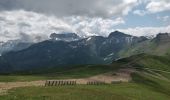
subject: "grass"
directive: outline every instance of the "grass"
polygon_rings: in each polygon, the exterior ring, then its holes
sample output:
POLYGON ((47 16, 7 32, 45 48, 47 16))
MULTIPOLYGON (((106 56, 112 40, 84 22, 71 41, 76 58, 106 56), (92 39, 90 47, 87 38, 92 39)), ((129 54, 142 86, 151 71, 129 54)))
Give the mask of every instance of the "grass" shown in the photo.
POLYGON ((127 57, 132 55, 136 55, 142 53, 146 53, 154 55, 157 55, 164 56, 168 53, 170 53, 169 50, 170 52, 170 42, 166 42, 160 43, 162 42, 158 43, 157 41, 153 40, 148 40, 146 41, 145 41, 132 45, 129 46, 125 49, 119 52, 119 56, 122 57, 127 57))
MULTIPOLYGON (((0 95, 0 100, 169 100, 170 96, 170 81, 169 74, 166 73, 165 76, 168 80, 165 80, 160 77, 153 77, 152 75, 143 73, 143 72, 132 73, 132 81, 128 83, 124 83, 108 85, 97 85, 99 86, 93 85, 80 85, 70 86, 42 87, 30 87, 18 88, 12 89, 8 91, 8 94, 1 96, 0 95)), ((159 73, 162 75, 164 74, 159 73)))
MULTIPOLYGON (((170 73, 168 73, 157 71, 153 72, 163 75, 161 76, 152 73, 148 70, 146 69, 144 70, 140 70, 137 72, 132 74, 132 81, 128 83, 124 83, 108 85, 101 85, 97 86, 93 85, 80 85, 70 86, 48 87, 31 87, 17 88, 9 90, 7 94, 2 96, 0 96, 0 100, 169 100, 170 96, 170 73)), ((136 67, 146 68, 170 71, 170 66, 169 68, 170 63, 168 58, 156 56, 146 55, 138 55, 129 58, 123 59, 115 63, 114 62, 112 66, 104 65, 106 66, 101 66, 97 65, 71 68, 71 69, 64 71, 63 69, 61 72, 53 70, 53 73, 42 74, 28 75, 23 76, 25 75, 18 76, 20 75, 10 76, 0 76, 0 81, 26 81, 39 80, 68 78, 76 78, 93 76, 94 75, 103 73, 113 70, 111 71, 116 71, 119 66, 121 66, 117 63, 125 64, 124 63, 134 60, 138 57, 142 57, 143 58, 133 64, 134 67, 138 66, 136 67)))
POLYGON ((165 71, 169 71, 170 73, 170 61, 169 57, 159 56, 150 55, 146 54, 138 54, 140 55, 135 55, 130 57, 118 60, 119 63, 123 63, 125 64, 129 62, 130 62, 134 61, 133 62, 131 65, 132 67, 137 68, 141 68, 139 69, 146 68, 160 70, 165 71), (136 61, 134 60, 139 59, 136 61))
POLYGON ((158 72, 159 73, 165 77, 169 79, 170 79, 170 73, 158 72))
POLYGON ((145 58, 140 60, 138 63, 139 65, 147 68, 158 69, 156 70, 170 71, 170 60, 164 57, 158 56, 146 56, 145 58))
POLYGON ((83 78, 93 76, 99 74, 105 73, 111 71, 115 71, 120 68, 120 65, 125 64, 136 59, 140 57, 142 57, 143 58, 138 61, 137 60, 134 64, 134 67, 145 68, 158 69, 156 70, 170 71, 170 61, 168 58, 164 57, 148 55, 144 54, 140 54, 140 55, 133 56, 128 58, 122 59, 117 62, 115 62, 111 65, 82 65, 78 66, 70 67, 66 69, 60 69, 54 68, 42 70, 27 72, 21 72, 13 74, 7 75, 0 75, 0 82, 7 82, 24 81, 31 81, 40 80, 57 79, 61 79, 78 78, 83 78))
POLYGON ((117 67, 116 65, 112 66, 106 65, 86 65, 88 66, 78 67, 71 68, 67 70, 62 69, 64 70, 58 70, 52 69, 54 70, 50 69, 46 72, 48 73, 42 72, 42 71, 36 74, 20 74, 18 73, 19 74, 5 75, 0 75, 0 82, 8 82, 25 81, 32 81, 41 80, 58 79, 62 79, 79 78, 83 78, 92 76, 108 72, 109 71, 116 71, 117 67))
POLYGON ((119 84, 109 85, 93 86, 83 85, 71 86, 53 87, 29 87, 13 89, 9 91, 9 94, 2 96, 0 96, 0 99, 5 100, 169 100, 170 96, 165 94, 161 92, 155 91, 154 90, 142 85, 134 83, 123 83, 119 84))
MULTIPOLYGON (((134 73, 133 75, 132 73, 133 80, 134 82, 150 89, 154 91, 156 91, 167 95, 170 96, 170 80, 165 80, 160 77, 161 78, 155 78, 155 77, 144 74, 138 74, 134 73)), ((169 79, 168 77, 167 79, 169 79)))

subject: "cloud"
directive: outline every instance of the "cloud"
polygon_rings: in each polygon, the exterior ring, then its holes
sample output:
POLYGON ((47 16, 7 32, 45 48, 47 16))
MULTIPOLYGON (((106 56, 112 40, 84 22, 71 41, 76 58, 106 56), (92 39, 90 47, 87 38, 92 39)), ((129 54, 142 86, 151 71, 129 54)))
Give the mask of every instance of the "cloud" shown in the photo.
POLYGON ((98 17, 104 17, 102 18, 117 16, 127 15, 131 10, 135 5, 136 7, 137 0, 0 0, 0 6, 1 10, 14 10, 23 9, 28 11, 32 11, 40 13, 51 14, 53 14, 59 17, 74 16, 79 16, 98 17))
POLYGON ((85 37, 94 35, 98 35, 107 36, 110 31, 113 27, 117 25, 123 24, 125 23, 123 19, 124 18, 119 17, 112 19, 106 19, 98 17, 94 18, 87 17, 83 16, 74 16, 59 18, 61 17, 52 16, 48 16, 44 14, 37 13, 29 11, 19 10, 15 10, 11 11, 2 11, 0 14, 0 41, 4 41, 11 40, 19 39, 23 41, 32 41, 36 42, 37 41, 37 37, 39 37, 40 41, 47 39, 48 39, 49 35, 54 32, 58 33, 67 32, 74 32, 78 34, 80 36, 85 37))
MULTIPOLYGON (((12 39, 19 39, 23 38, 24 40, 23 34, 24 35, 28 36, 30 41, 35 41, 36 37, 41 37, 42 40, 47 39, 50 33, 54 32, 58 33, 63 32, 74 32, 83 37, 94 35, 101 35, 106 36, 114 26, 122 24, 126 24, 123 18, 123 16, 127 15, 132 9, 132 8, 136 6, 137 0, 0 0, 0 41, 6 41, 12 39)), ((27 40, 28 42, 28 39, 24 39, 27 40)))
POLYGON ((141 27, 122 29, 115 29, 114 27, 118 25, 125 24, 127 24, 126 23, 122 17, 119 17, 111 19, 107 19, 98 17, 92 18, 84 16, 72 16, 60 18, 61 17, 52 16, 48 16, 44 14, 37 13, 29 11, 19 10, 15 10, 11 11, 1 11, 0 16, 0 41, 2 41, 13 40, 18 39, 22 41, 31 41, 35 42, 44 40, 48 39, 49 35, 54 32, 58 33, 67 32, 74 32, 78 34, 79 36, 84 37, 95 35, 108 36, 110 32, 117 30, 133 35, 137 36, 150 35, 154 35, 160 32, 170 32, 170 26, 164 27, 141 27))
POLYGON ((170 11, 170 1, 168 0, 150 0, 150 1, 146 6, 146 8, 149 12, 154 13, 165 11, 170 11))
POLYGON ((157 19, 160 20, 164 21, 165 22, 169 20, 170 20, 170 16, 162 16, 164 17, 160 16, 157 16, 157 19))
POLYGON ((113 27, 121 24, 125 24, 125 20, 124 22, 123 18, 119 17, 115 19, 110 19, 96 18, 92 18, 77 16, 79 17, 72 17, 66 18, 66 22, 68 22, 72 27, 73 25, 73 28, 76 32, 77 33, 81 36, 87 36, 98 35, 107 36, 111 31, 113 27))
POLYGON ((141 16, 143 16, 147 14, 152 14, 166 11, 170 11, 170 0, 138 0, 138 6, 141 5, 139 6, 144 6, 144 8, 140 9, 140 8, 133 11, 133 14, 141 16))
MULTIPOLYGON (((126 27, 130 25, 126 25, 124 18, 127 20, 129 20, 128 18, 126 19, 126 15, 130 14, 129 12, 133 11, 133 13, 138 15, 143 16, 147 14, 155 13, 169 10, 169 6, 170 2, 169 0, 115 0, 0 0, 0 41, 5 41, 9 40, 20 39, 26 41, 41 41, 47 39, 50 34, 54 32, 58 33, 65 32, 74 32, 83 37, 95 35, 99 35, 106 36, 111 32, 115 30, 115 26, 119 25, 123 25, 126 27), (139 4, 144 4, 145 9, 134 9, 135 7, 141 5, 139 4)), ((140 27, 124 29, 119 30, 137 36, 145 35, 156 34, 160 32, 169 32, 169 26, 165 27, 140 27)), ((164 20, 168 19, 167 17, 161 18, 160 16, 159 20, 164 20)))
MULTIPOLYGON (((30 40, 30 42, 32 38, 32 42, 37 36, 41 36, 43 40, 44 39, 47 39, 49 34, 53 32, 63 32, 61 31, 69 32, 73 31, 70 25, 69 25, 65 22, 64 21, 53 16, 46 16, 42 14, 40 14, 33 12, 29 12, 21 10, 17 11, 4 11, 0 13, 0 40, 3 41, 18 39, 22 39, 21 38, 25 39, 26 36, 31 36, 30 40)), ((28 41, 28 39, 25 40, 28 41)))
POLYGON ((147 14, 147 12, 143 10, 136 10, 132 12, 134 13, 132 14, 140 15, 138 16, 143 16, 147 14))
POLYGON ((126 33, 129 34, 136 36, 154 36, 159 33, 166 33, 166 32, 170 33, 170 24, 169 26, 161 27, 138 27, 134 28, 122 29, 118 29, 118 30, 126 33))

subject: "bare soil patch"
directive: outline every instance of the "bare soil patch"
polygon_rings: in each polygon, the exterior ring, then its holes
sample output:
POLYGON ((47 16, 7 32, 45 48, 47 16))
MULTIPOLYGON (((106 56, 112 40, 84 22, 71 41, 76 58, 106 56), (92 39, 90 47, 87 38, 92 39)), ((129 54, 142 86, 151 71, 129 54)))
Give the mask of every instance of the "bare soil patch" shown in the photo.
MULTIPOLYGON (((104 82, 110 84, 110 83, 115 81, 115 82, 119 81, 124 82, 129 82, 131 79, 131 73, 135 72, 135 70, 133 69, 120 69, 119 71, 115 72, 110 72, 94 76, 87 78, 76 79, 72 79, 62 80, 65 81, 76 81, 78 85, 79 84, 87 84, 87 82, 91 81, 95 81, 104 82)), ((45 85, 45 81, 41 80, 39 81, 23 82, 0 82, 0 95, 6 94, 9 89, 21 87, 34 86, 43 86, 45 85)))

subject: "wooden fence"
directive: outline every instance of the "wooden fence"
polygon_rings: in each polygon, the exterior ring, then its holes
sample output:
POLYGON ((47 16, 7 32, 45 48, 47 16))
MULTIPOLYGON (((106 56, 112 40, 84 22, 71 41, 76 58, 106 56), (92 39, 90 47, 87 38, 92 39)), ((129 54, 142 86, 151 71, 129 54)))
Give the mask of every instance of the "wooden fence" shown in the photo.
POLYGON ((118 84, 122 83, 122 81, 112 81, 111 84, 118 84))
MULTIPOLYGON (((45 86, 58 86, 71 85, 77 85, 77 82, 76 81, 72 81, 60 80, 48 80, 45 82, 45 86)), ((106 83, 101 81, 89 81, 85 84, 88 85, 106 85, 106 83)), ((111 84, 118 84, 122 83, 122 81, 112 81, 111 84)))
POLYGON ((97 81, 90 81, 86 83, 88 84, 86 85, 102 85, 107 84, 105 82, 97 81))
POLYGON ((52 80, 48 81, 45 82, 45 86, 57 86, 70 85, 76 85, 76 81, 61 81, 63 80, 57 81, 50 81, 52 80))

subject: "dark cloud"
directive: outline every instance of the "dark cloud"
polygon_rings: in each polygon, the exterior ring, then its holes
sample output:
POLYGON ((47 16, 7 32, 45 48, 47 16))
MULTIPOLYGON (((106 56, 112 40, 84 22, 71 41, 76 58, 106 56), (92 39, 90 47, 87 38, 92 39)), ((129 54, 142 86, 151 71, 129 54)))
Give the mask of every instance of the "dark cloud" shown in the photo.
POLYGON ((0 0, 0 10, 10 10, 17 9, 18 6, 18 9, 20 4, 16 1, 18 0, 0 0))
POLYGON ((20 39, 22 42, 26 42, 33 41, 30 35, 28 35, 25 33, 20 33, 20 39))
POLYGON ((32 27, 30 25, 24 22, 20 22, 22 23, 18 23, 18 26, 23 27, 32 27))
POLYGON ((71 15, 79 16, 102 17, 112 17, 113 15, 117 15, 122 14, 126 11, 131 7, 136 4, 137 0, 128 0, 131 2, 127 2, 124 0, 1 0, 0 3, 0 9, 3 10, 7 10, 22 9, 30 11, 34 11, 36 12, 50 14, 54 14, 58 16, 73 16, 71 15))

